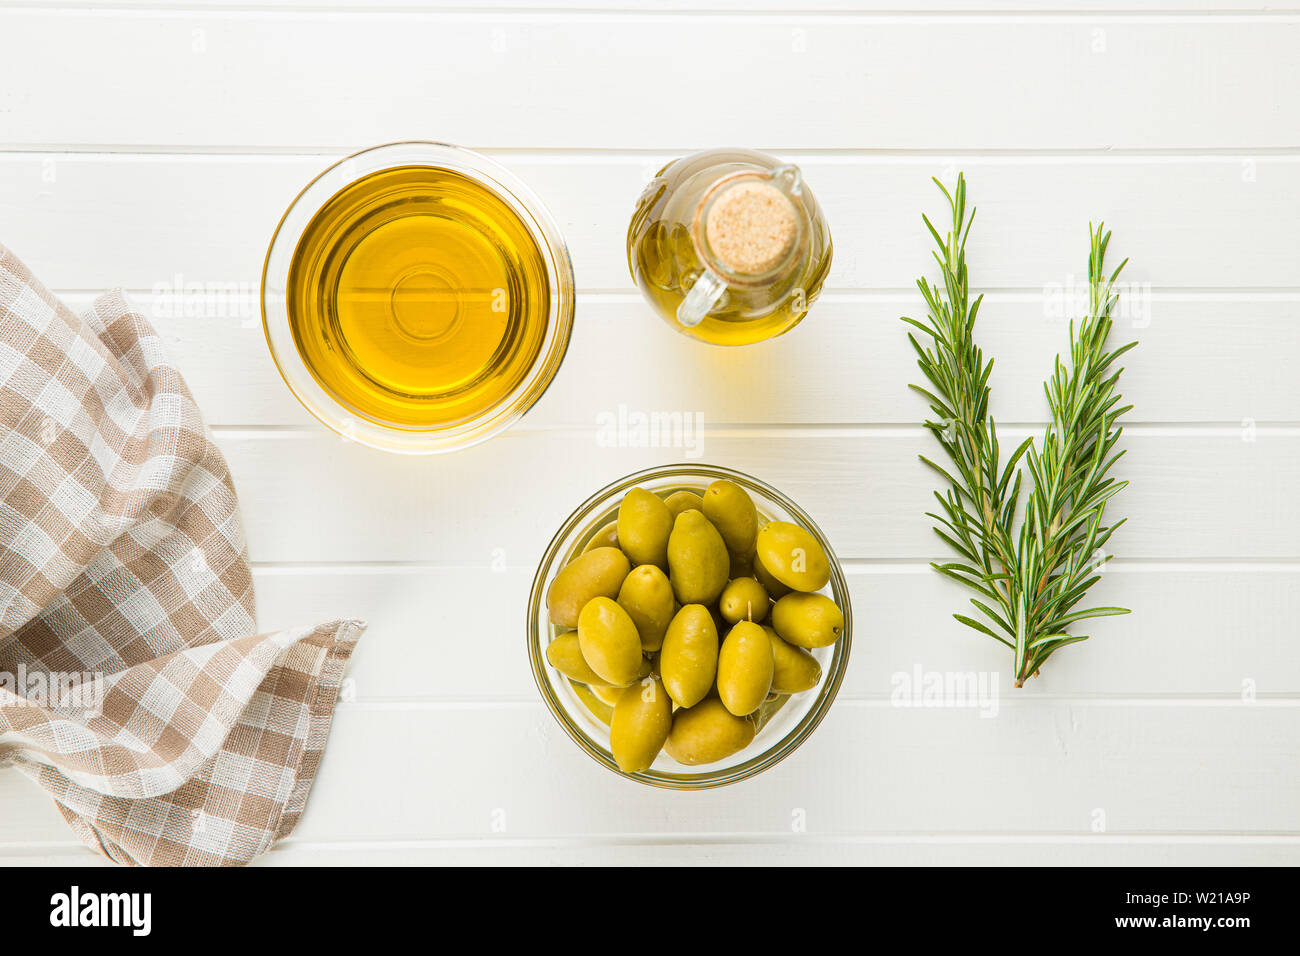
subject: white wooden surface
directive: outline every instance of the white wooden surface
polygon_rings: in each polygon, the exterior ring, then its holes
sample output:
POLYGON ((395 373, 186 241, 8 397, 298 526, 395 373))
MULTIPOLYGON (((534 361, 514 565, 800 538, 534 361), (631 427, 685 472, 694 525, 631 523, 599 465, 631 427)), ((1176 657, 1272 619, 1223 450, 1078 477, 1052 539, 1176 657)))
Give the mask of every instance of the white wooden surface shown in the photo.
MULTIPOLYGON (((356 703, 340 705, 328 754, 302 826, 266 863, 799 862, 1300 863, 1300 383, 1300 15, 1241 0, 928 1, 914 14, 882 0, 823 0, 802 14, 791 0, 675 2, 392 3, 140 1, 0 5, 0 238, 76 307, 105 286, 122 285, 153 313, 231 461, 244 505, 264 628, 356 615, 371 622, 355 658, 356 703), (595 416, 619 408, 704 414, 703 459, 747 469, 787 490, 815 515, 849 564, 857 628, 851 671, 830 718, 793 758, 745 785, 700 795, 651 791, 604 772, 570 744, 538 702, 524 656, 523 600, 549 531, 599 484, 681 452, 598 446, 595 416), (449 457, 399 460, 340 441, 314 425, 279 382, 262 340, 255 293, 266 243, 283 208, 307 179, 345 151, 397 138, 434 138, 484 149, 512 167, 550 204, 570 243, 581 292, 571 350, 556 384, 522 426, 487 445, 449 457), (1095 594, 1135 613, 1095 624, 1093 640, 1062 652, 1026 691, 1011 691, 1001 649, 950 620, 965 597, 925 566, 939 551, 922 515, 933 481, 914 458, 928 444, 906 384, 916 378, 897 315, 921 309, 911 283, 929 259, 919 213, 941 211, 930 177, 965 169, 979 214, 969 256, 975 283, 988 291, 982 340, 997 360, 994 406, 1010 434, 1038 427, 1044 412, 1039 385, 1067 333, 1052 304, 1085 273, 1088 220, 1106 219, 1140 309, 1119 332, 1140 339, 1123 381, 1132 402, 1118 555, 1095 594), (832 222, 837 258, 826 296, 791 336, 743 351, 710 350, 673 334, 647 311, 627 278, 622 239, 632 204, 648 174, 673 155, 713 144, 774 149, 803 165, 832 222), (890 706, 891 675, 915 669, 1002 673, 998 714, 890 706)), ((94 862, 26 779, 0 774, 0 863, 94 862)))

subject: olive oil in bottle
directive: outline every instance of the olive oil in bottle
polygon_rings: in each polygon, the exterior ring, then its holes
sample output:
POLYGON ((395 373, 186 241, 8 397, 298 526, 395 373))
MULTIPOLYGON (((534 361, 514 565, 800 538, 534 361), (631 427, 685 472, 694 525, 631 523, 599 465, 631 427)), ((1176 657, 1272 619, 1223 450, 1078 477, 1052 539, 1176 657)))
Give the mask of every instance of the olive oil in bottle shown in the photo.
POLYGON ((296 347, 316 382, 339 402, 372 420, 399 429, 446 429, 471 420, 506 400, 524 381, 542 349, 547 330, 551 291, 544 256, 523 220, 503 198, 475 180, 450 169, 412 165, 377 171, 348 184, 320 209, 303 232, 292 257, 287 285, 287 311, 296 347))
POLYGON ((832 258, 831 236, 824 216, 798 168, 753 150, 725 149, 692 154, 666 165, 644 190, 628 229, 627 248, 632 277, 646 298, 669 323, 683 333, 714 345, 745 345, 783 334, 801 321, 824 283, 832 258))

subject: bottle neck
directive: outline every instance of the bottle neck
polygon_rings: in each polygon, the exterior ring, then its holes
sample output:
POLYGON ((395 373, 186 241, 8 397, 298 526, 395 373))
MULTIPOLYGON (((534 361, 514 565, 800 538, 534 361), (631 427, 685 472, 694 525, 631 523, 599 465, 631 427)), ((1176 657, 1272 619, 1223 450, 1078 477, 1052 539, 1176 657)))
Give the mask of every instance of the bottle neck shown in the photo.
POLYGON ((770 172, 749 172, 735 173, 721 178, 706 191, 696 207, 691 230, 693 245, 702 263, 728 285, 747 287, 761 286, 776 282, 797 268, 806 245, 807 225, 803 205, 798 199, 800 182, 797 168, 782 167, 770 172))

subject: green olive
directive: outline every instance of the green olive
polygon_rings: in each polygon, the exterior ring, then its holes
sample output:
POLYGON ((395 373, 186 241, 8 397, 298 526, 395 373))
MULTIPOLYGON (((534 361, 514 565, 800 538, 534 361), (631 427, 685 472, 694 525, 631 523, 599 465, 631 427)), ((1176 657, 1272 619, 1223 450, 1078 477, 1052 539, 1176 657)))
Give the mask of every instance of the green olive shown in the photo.
MULTIPOLYGON (((625 685, 614 685, 598 675, 582 656, 577 630, 559 635, 548 644, 546 654, 549 663, 573 682, 585 685, 597 696, 611 705, 615 697, 623 690, 625 685)), ((638 680, 650 675, 652 668, 651 661, 643 657, 636 674, 638 680)))
POLYGON ((757 512, 750 496, 744 489, 732 481, 721 479, 710 483, 703 496, 703 513, 718 530, 724 540, 731 555, 748 555, 754 549, 758 526, 757 512))
POLYGON ((722 644, 719 652, 717 672, 717 685, 720 699, 732 714, 743 717, 753 713, 764 702, 771 687, 774 671, 774 657, 770 640, 761 625, 743 620, 734 626, 722 644))
MULTIPOLYGON (((608 726, 612 720, 613 706, 597 696, 595 687, 574 681, 569 681, 575 694, 583 705, 599 720, 608 726)), ((616 690, 617 693, 622 693, 621 689, 611 689, 607 688, 604 690, 616 690)))
POLYGON ((804 592, 816 592, 828 583, 830 574, 829 563, 826 553, 811 533, 798 525, 782 521, 773 521, 764 526, 757 534, 756 554, 766 572, 792 590, 804 592))
POLYGON ((614 707, 611 722, 611 751, 620 769, 626 773, 641 772, 649 768, 663 747, 672 726, 672 703, 661 682, 650 675, 637 684, 624 690, 614 707))
POLYGON ((584 549, 584 553, 603 547, 618 548, 617 531, 617 521, 611 521, 599 529, 589 541, 584 549))
POLYGON ((599 684, 588 684, 588 689, 592 695, 608 706, 613 707, 618 701, 625 691, 631 688, 606 686, 599 684))
POLYGON ((765 589, 771 598, 776 599, 790 593, 791 589, 773 577, 763 565, 757 551, 751 558, 752 575, 765 589))
POLYGON ((676 597, 683 605, 694 603, 709 605, 716 601, 728 579, 730 561, 724 540, 717 530, 700 511, 688 510, 679 515, 675 520, 668 544, 668 559, 669 575, 676 597))
POLYGON ((822 594, 791 593, 777 601, 772 610, 771 623, 781 638, 789 643, 802 648, 818 648, 831 645, 838 639, 844 628, 844 617, 839 607, 828 597, 822 594))
POLYGON ((669 624, 657 662, 666 690, 679 707, 692 707, 704 698, 712 688, 716 674, 719 648, 718 632, 709 608, 696 604, 689 604, 682 607, 669 624))
POLYGON ((601 685, 609 686, 607 682, 592 670, 582 655, 577 631, 569 631, 556 637, 547 645, 546 656, 549 663, 567 677, 574 681, 594 686, 601 685))
POLYGON ((766 618, 769 608, 769 598, 766 590, 756 579, 749 577, 740 577, 728 582, 719 599, 719 608, 722 618, 729 624, 736 624, 744 619, 758 623, 766 618))
POLYGON ((673 525, 673 517, 663 499, 642 488, 633 488, 624 497, 618 510, 617 533, 620 548, 635 565, 652 565, 666 567, 668 542, 673 525))
POLYGON ((752 742, 755 734, 755 723, 749 718, 736 716, 729 712, 718 698, 706 698, 694 707, 678 710, 673 716, 672 727, 665 745, 665 751, 679 763, 690 766, 717 762, 742 750, 752 742))
POLYGON ((774 667, 771 691, 778 694, 792 694, 804 692, 817 686, 821 678, 821 666, 814 656, 806 650, 791 645, 781 639, 773 628, 765 626, 764 630, 770 641, 773 653, 774 667))
POLYGON ((755 577, 755 569, 754 554, 752 550, 748 553, 740 555, 730 553, 730 564, 729 577, 733 579, 744 577, 755 577))
POLYGON ((576 557, 556 575, 547 591, 547 607, 552 622, 561 627, 576 627, 581 610, 594 597, 615 598, 631 567, 628 557, 615 547, 600 547, 576 557))
POLYGON ((625 579, 616 600, 631 617, 640 636, 643 651, 648 652, 658 651, 662 645, 665 633, 674 615, 675 599, 669 579, 661 569, 653 565, 643 565, 633 569, 625 579))
POLYGON ((637 679, 645 659, 642 655, 640 638, 634 623, 626 611, 613 600, 604 596, 594 598, 585 605, 580 613, 577 634, 582 657, 603 682, 617 686, 628 686, 637 679))
POLYGON ((703 511, 703 501, 699 495, 693 492, 683 490, 672 493, 664 501, 675 520, 678 515, 687 510, 696 510, 703 511))

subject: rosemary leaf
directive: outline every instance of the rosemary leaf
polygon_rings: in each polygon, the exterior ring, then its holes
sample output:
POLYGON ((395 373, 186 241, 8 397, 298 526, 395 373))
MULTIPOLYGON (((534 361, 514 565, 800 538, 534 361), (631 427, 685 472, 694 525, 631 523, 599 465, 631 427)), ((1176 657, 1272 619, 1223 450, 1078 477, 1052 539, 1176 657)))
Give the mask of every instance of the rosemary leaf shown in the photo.
POLYGON ((966 214, 966 181, 961 173, 952 192, 936 179, 949 204, 950 228, 944 233, 925 216, 921 217, 934 242, 941 284, 922 277, 916 283, 928 309, 928 322, 905 317, 903 321, 927 337, 907 334, 928 387, 912 385, 936 417, 924 423, 949 459, 948 468, 923 455, 920 459, 948 484, 946 493, 935 492, 942 513, 927 513, 936 523, 935 532, 963 561, 932 563, 933 569, 960 582, 990 601, 970 600, 994 627, 959 613, 953 616, 960 622, 997 640, 1013 650, 1015 686, 1022 686, 1060 648, 1087 638, 1064 630, 1080 620, 1127 613, 1127 609, 1105 606, 1075 610, 1111 556, 1101 550, 1124 519, 1107 524, 1106 505, 1129 484, 1108 475, 1124 452, 1114 450, 1123 431, 1116 422, 1131 409, 1116 391, 1122 371, 1114 363, 1138 343, 1134 341, 1107 351, 1117 297, 1113 286, 1127 260, 1107 275, 1103 264, 1111 235, 1102 225, 1090 230, 1088 315, 1069 324, 1069 353, 1058 356, 1043 388, 1051 420, 1041 438, 1028 438, 1001 464, 996 424, 988 412, 993 363, 976 344, 973 331, 983 296, 971 299, 964 251, 975 213, 966 214))

